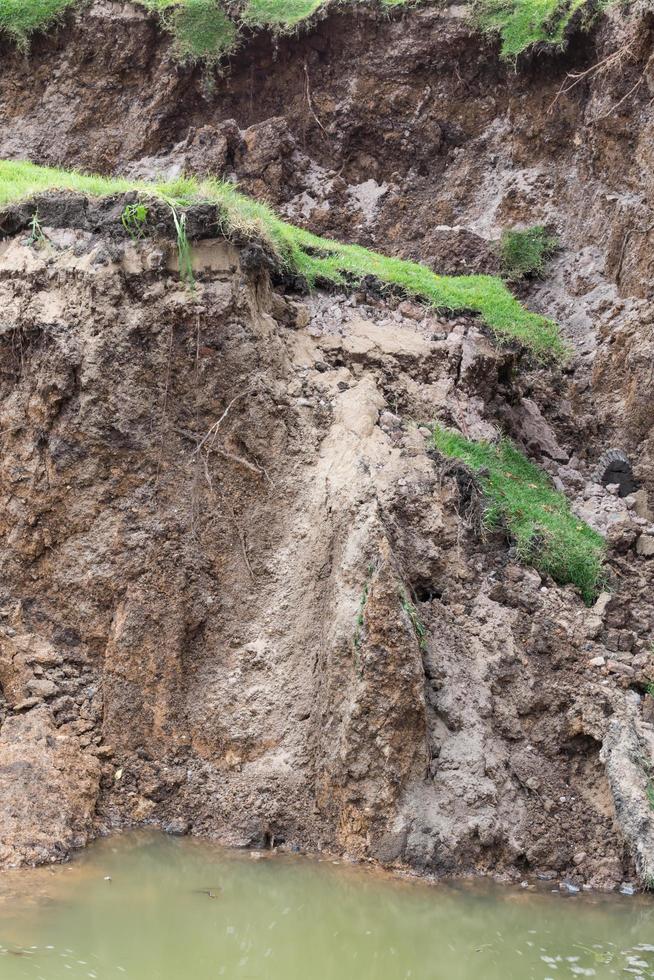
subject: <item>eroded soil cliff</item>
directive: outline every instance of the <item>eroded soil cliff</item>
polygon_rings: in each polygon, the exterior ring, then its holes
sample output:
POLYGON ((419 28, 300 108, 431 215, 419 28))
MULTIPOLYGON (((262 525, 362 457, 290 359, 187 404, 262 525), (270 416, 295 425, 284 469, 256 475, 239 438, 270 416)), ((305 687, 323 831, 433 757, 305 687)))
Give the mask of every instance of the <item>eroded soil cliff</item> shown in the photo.
POLYGON ((100 3, 55 35, 36 41, 28 58, 3 46, 0 82, 0 156, 139 176, 186 171, 225 173, 313 230, 425 262, 439 272, 498 271, 496 240, 505 225, 541 221, 556 230, 563 244, 544 281, 524 289, 526 303, 558 320, 575 353, 565 369, 536 365, 519 349, 500 348, 473 317, 449 318, 377 289, 305 295, 262 261, 262 252, 224 241, 201 213, 194 225, 195 292, 179 281, 172 231, 135 244, 121 227, 122 198, 99 204, 57 194, 3 215, 0 248, 0 494, 0 687, 0 861, 7 864, 54 859, 110 827, 152 821, 176 832, 210 833, 238 845, 320 848, 435 873, 539 874, 604 887, 654 875, 654 815, 647 796, 654 750, 653 703, 645 688, 654 677, 652 363, 654 348, 649 282, 651 219, 651 35, 647 12, 605 18, 592 35, 574 35, 566 55, 539 54, 513 71, 468 27, 460 8, 424 7, 384 20, 365 10, 332 14, 304 35, 276 43, 258 36, 236 56, 224 77, 175 65, 152 20, 131 5, 100 3), (609 538, 609 585, 593 607, 519 562, 503 535, 480 535, 476 487, 434 453, 424 423, 435 420, 479 439, 504 431, 551 473, 580 515, 609 538), (623 497, 596 480, 599 457, 611 446, 628 454, 639 493, 623 497), (37 210, 43 238, 30 237, 29 219, 37 210))

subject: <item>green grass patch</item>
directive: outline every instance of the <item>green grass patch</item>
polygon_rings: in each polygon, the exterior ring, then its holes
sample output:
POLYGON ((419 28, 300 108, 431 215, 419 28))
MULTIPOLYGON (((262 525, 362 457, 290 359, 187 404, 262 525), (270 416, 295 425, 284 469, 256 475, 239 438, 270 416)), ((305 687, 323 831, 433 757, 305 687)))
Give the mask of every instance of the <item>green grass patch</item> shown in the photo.
POLYGON ((31 35, 49 27, 58 20, 80 0, 0 0, 0 33, 7 33, 20 48, 25 49, 28 45, 31 35))
POLYGON ((547 232, 543 226, 537 225, 523 230, 505 230, 501 236, 500 245, 500 253, 503 271, 506 277, 514 281, 530 277, 538 277, 543 275, 546 262, 554 253, 558 245, 558 240, 547 232))
POLYGON ((125 207, 121 216, 121 222, 123 226, 133 240, 137 240, 145 237, 145 231, 148 215, 148 207, 140 202, 135 204, 129 204, 125 207))
POLYGON ((441 276, 420 264, 382 255, 359 246, 323 239, 278 218, 270 208, 237 192, 233 185, 214 179, 181 178, 174 181, 154 183, 92 176, 37 166, 26 162, 0 161, 0 206, 50 190, 69 190, 95 196, 136 191, 144 200, 157 197, 165 201, 177 212, 194 203, 207 202, 216 205, 219 213, 219 226, 224 234, 256 239, 265 242, 288 272, 303 278, 310 288, 321 283, 352 289, 368 277, 420 300, 431 308, 453 312, 476 312, 500 340, 517 340, 539 358, 563 357, 565 350, 557 326, 551 321, 524 308, 499 278, 487 275, 441 276))
POLYGON ((326 0, 248 0, 243 10, 242 17, 244 22, 250 26, 280 28, 284 30, 291 30, 303 21, 311 17, 323 4, 326 0))
POLYGON ((220 59, 231 52, 237 45, 239 32, 236 24, 229 16, 219 0, 140 0, 141 4, 159 13, 163 25, 174 37, 175 55, 181 60, 212 62, 220 59))
POLYGON ((486 32, 499 33, 501 40, 501 51, 503 58, 514 59, 527 49, 538 43, 543 43, 560 48, 564 45, 566 31, 572 18, 580 9, 586 8, 589 23, 598 7, 606 6, 609 0, 604 0, 591 4, 589 0, 476 0, 473 6, 473 15, 476 25, 486 32))
MULTIPOLYGON (((218 0, 134 0, 142 6, 157 13, 165 30, 174 36, 174 55, 180 61, 202 61, 209 64, 219 61, 235 49, 240 39, 240 26, 244 24, 252 28, 268 28, 278 32, 290 32, 300 24, 310 19, 321 6, 325 6, 334 0, 246 0, 234 3, 218 0)), ((7 33, 21 48, 26 49, 32 33, 47 29, 69 9, 91 0, 0 0, 0 33, 7 33)), ((385 8, 407 4, 413 0, 380 0, 380 7, 385 8)))
POLYGON ((578 587, 586 603, 591 604, 602 587, 604 576, 605 540, 573 514, 565 496, 554 489, 547 474, 534 465, 506 439, 496 444, 467 440, 461 434, 436 426, 433 433, 434 445, 444 456, 461 460, 475 473, 485 497, 484 524, 488 529, 505 528, 515 545, 519 560, 547 573, 559 584, 572 583, 578 587))
POLYGON ((415 605, 409 598, 405 590, 400 593, 399 597, 402 608, 407 615, 410 621, 420 648, 422 650, 426 649, 427 639, 427 631, 419 616, 418 611, 415 605))

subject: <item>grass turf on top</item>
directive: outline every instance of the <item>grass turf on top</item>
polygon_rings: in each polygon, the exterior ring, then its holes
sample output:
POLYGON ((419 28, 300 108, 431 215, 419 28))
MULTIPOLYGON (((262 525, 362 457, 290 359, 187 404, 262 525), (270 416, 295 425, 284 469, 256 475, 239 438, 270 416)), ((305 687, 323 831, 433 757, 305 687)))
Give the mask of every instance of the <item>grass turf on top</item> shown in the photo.
POLYGON ((249 0, 243 9, 242 18, 247 25, 257 27, 269 27, 289 31, 311 16, 324 4, 325 0, 249 0))
MULTIPOLYGON (((238 44, 241 25, 251 28, 268 28, 277 33, 289 33, 313 16, 319 8, 336 0, 243 0, 239 3, 219 0, 134 0, 140 5, 159 14, 162 25, 174 37, 174 54, 180 60, 216 62, 234 50, 238 44)), ((91 0, 0 0, 0 33, 5 32, 23 49, 27 48, 31 34, 49 28, 69 9, 82 6, 91 0)), ((400 6, 413 0, 379 0, 382 7, 400 6)))
POLYGON ((604 538, 572 513, 567 498, 553 487, 547 474, 534 465, 506 439, 496 444, 468 440, 458 433, 436 426, 433 432, 434 445, 444 456, 461 460, 477 475, 485 497, 484 524, 489 530, 504 527, 514 542, 519 559, 548 574, 559 584, 572 583, 578 587, 585 602, 592 604, 604 581, 603 566, 606 548, 604 538))
POLYGON ((215 62, 231 52, 236 46, 238 39, 238 26, 229 16, 221 4, 215 0, 138 0, 142 5, 159 13, 162 24, 173 36, 175 54, 181 60, 215 62))
MULTIPOLYGON (((240 23, 252 28, 269 28, 278 33, 290 32, 314 15, 319 8, 334 4, 337 0, 243 0, 234 4, 217 0, 134 0, 143 6, 159 13, 163 25, 175 38, 175 54, 181 59, 216 61, 234 49, 238 43, 240 23)), ((570 20, 580 9, 588 11, 588 21, 596 9, 606 6, 612 0, 598 0, 592 6, 590 0, 473 0, 474 21, 481 30, 500 34, 503 57, 514 59, 523 51, 539 42, 562 47, 570 20)), ((24 49, 33 33, 48 28, 73 6, 82 6, 91 0, 0 0, 0 33, 7 33, 24 49)), ((380 0, 382 8, 400 7, 414 0, 380 0)))
POLYGON ((260 240, 268 244, 286 270, 305 279, 310 288, 320 282, 348 288, 353 287, 369 276, 437 309, 455 312, 469 311, 477 313, 499 339, 518 341, 541 359, 564 357, 565 349, 556 324, 524 308, 499 278, 486 275, 440 276, 421 264, 385 256, 356 245, 349 245, 321 238, 278 218, 270 208, 237 192, 231 184, 215 179, 182 178, 172 181, 155 183, 94 176, 37 166, 27 162, 0 161, 0 207, 46 191, 69 190, 93 196, 135 192, 143 199, 158 198, 177 210, 202 202, 217 206, 219 228, 222 233, 260 240))
MULTIPOLYGON (((538 43, 543 43, 561 48, 564 44, 566 31, 574 15, 583 8, 590 11, 591 5, 588 0, 475 0, 473 7, 475 23, 484 31, 500 33, 502 56, 508 59, 514 59, 525 50, 538 43)), ((600 0, 600 7, 605 5, 609 0, 600 0)))
POLYGON ((0 33, 6 33, 22 48, 26 47, 31 34, 48 26, 63 16, 67 10, 77 4, 80 0, 0 0, 0 33))

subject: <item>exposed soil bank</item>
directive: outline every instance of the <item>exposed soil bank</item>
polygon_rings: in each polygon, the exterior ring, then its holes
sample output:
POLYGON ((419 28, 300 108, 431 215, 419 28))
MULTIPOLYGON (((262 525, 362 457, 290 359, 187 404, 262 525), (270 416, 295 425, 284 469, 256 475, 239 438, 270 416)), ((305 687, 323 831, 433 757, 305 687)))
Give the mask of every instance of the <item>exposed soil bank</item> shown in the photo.
POLYGON ((0 155, 146 175, 160 169, 230 172, 313 228, 425 261, 440 271, 494 271, 498 260, 489 240, 515 219, 552 223, 565 244, 548 280, 533 290, 529 301, 561 322, 578 352, 564 373, 535 369, 513 351, 496 349, 472 319, 442 320, 413 304, 371 296, 283 296, 256 254, 207 237, 196 249, 197 294, 179 284, 170 241, 131 244, 120 230, 120 201, 89 221, 85 203, 64 198, 37 204, 48 243, 34 247, 17 218, 4 216, 0 255, 2 586, 0 780, 21 798, 0 810, 2 860, 8 864, 53 859, 104 828, 153 820, 173 830, 215 834, 230 843, 324 848, 439 873, 546 874, 611 888, 638 869, 643 881, 654 873, 654 824, 646 793, 653 738, 651 698, 642 696, 652 671, 654 544, 649 507, 654 477, 652 360, 654 344, 649 303, 651 143, 648 125, 650 33, 647 20, 605 23, 596 37, 577 41, 566 58, 542 57, 515 75, 470 33, 456 13, 425 8, 391 22, 351 13, 332 15, 305 37, 281 42, 277 59, 264 38, 238 54, 229 75, 208 88, 201 72, 174 67, 151 21, 128 5, 95 4, 89 17, 36 44, 29 61, 6 48, 0 82, 0 155), (479 438, 504 428, 561 482, 581 516, 609 535, 613 591, 589 611, 575 594, 516 564, 504 540, 481 541, 454 473, 444 474, 415 422, 436 419, 479 438), (599 457, 612 444, 628 451, 641 494, 622 499, 593 481, 599 457), (548 110, 569 70, 589 67, 636 27, 640 38, 612 73, 592 75, 548 110), (429 636, 421 646, 402 599, 412 595, 429 636), (53 789, 35 796, 23 773, 53 789))

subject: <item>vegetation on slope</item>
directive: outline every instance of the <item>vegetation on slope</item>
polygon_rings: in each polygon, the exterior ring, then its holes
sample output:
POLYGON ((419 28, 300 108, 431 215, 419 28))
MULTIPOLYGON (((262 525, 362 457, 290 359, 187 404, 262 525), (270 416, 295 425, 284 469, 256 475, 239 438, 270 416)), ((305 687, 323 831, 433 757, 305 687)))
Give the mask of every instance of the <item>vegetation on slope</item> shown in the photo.
POLYGON ((326 0, 248 0, 243 10, 243 19, 246 24, 256 27, 269 27, 289 31, 305 20, 311 17, 323 4, 326 0))
POLYGON ((94 176, 37 166, 28 162, 0 161, 0 207, 50 190, 72 190, 92 196, 104 196, 119 193, 136 192, 144 199, 157 198, 166 202, 176 214, 194 203, 211 203, 217 207, 220 230, 225 234, 257 239, 267 244, 287 271, 304 279, 311 288, 317 282, 351 288, 369 276, 435 308, 448 311, 470 311, 478 314, 498 338, 518 341, 540 358, 563 357, 565 350, 556 324, 525 309, 499 278, 486 275, 440 276, 421 264, 385 256, 356 245, 349 245, 321 238, 278 218, 271 209, 237 192, 231 184, 214 179, 181 178, 174 181, 157 183, 94 176))
MULTIPOLYGON (((253 28, 268 28, 279 33, 290 33, 301 23, 308 20, 322 7, 336 0, 243 0, 239 3, 231 3, 227 0, 134 0, 143 6, 158 13, 163 26, 175 38, 174 51, 179 60, 217 61, 234 50, 238 43, 242 26, 253 28)), ((83 5, 91 0, 0 0, 0 33, 7 32, 22 48, 26 47, 32 34, 47 29, 72 7, 83 5)), ((411 0, 380 0, 382 7, 400 6, 411 0)))
POLYGON ((533 276, 539 276, 543 274, 546 261, 555 253, 558 244, 557 239, 549 234, 543 226, 538 225, 524 230, 505 230, 501 236, 500 245, 500 254, 503 272, 507 278, 514 281, 533 276))
POLYGON ((599 0, 599 4, 592 4, 587 0, 474 0, 474 17, 477 24, 484 31, 499 33, 501 38, 501 51, 504 58, 514 59, 525 50, 539 43, 562 47, 568 27, 577 12, 583 10, 590 21, 591 11, 606 4, 610 0, 599 0))
POLYGON ((80 0, 0 0, 0 33, 7 33, 20 47, 25 47, 31 34, 37 31, 49 26, 58 19, 70 8, 80 0))
MULTIPOLYGON (((160 15, 163 26, 175 37, 175 54, 182 59, 216 61, 234 49, 238 42, 242 25, 252 28, 268 28, 279 33, 291 32, 321 9, 338 0, 179 0, 134 0, 160 15)), ((474 0, 474 21, 481 30, 501 34, 503 57, 514 58, 524 50, 538 43, 563 46, 566 31, 574 15, 579 11, 586 13, 588 22, 596 9, 607 4, 608 0, 540 0, 474 0)), ((0 0, 0 32, 7 32, 24 48, 31 34, 47 28, 73 6, 82 5, 91 0, 0 0)), ((404 5, 412 0, 380 0, 381 6, 387 8, 404 5)))
POLYGON ((238 27, 217 0, 140 0, 141 4, 158 12, 163 25, 175 38, 175 54, 181 60, 189 60, 217 61, 235 48, 238 40, 238 27))
POLYGON ((519 559, 550 575, 559 584, 572 583, 578 587, 586 603, 591 604, 602 585, 605 542, 601 536, 573 514, 565 496, 554 489, 547 475, 532 463, 506 439, 496 444, 467 440, 461 434, 436 426, 433 432, 434 445, 445 456, 461 460, 475 473, 485 496, 484 525, 489 529, 505 528, 513 542, 519 559))

